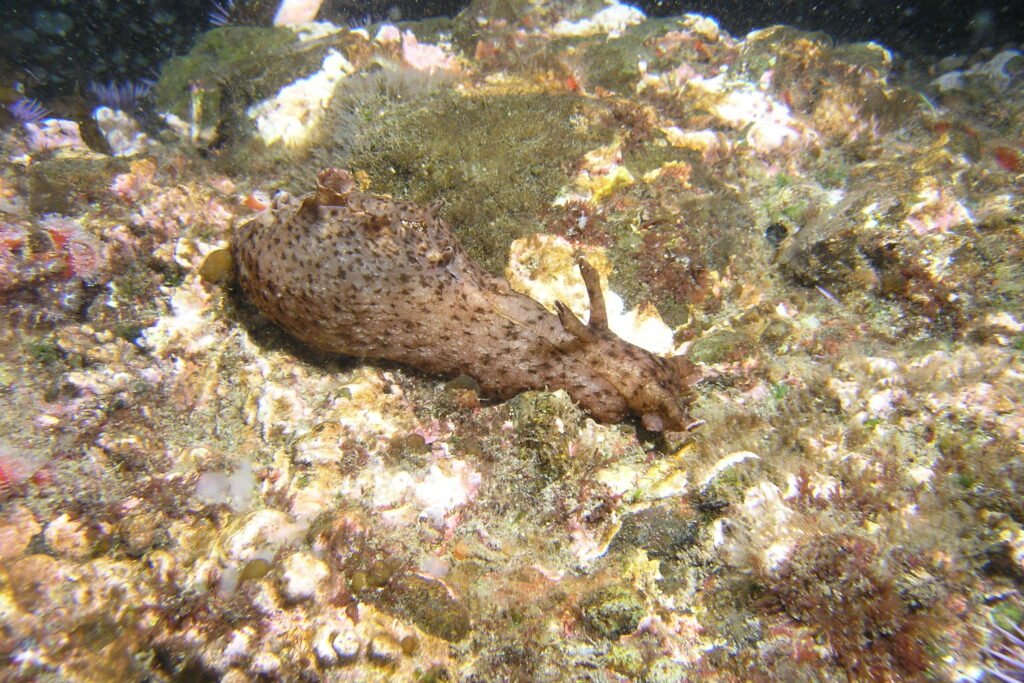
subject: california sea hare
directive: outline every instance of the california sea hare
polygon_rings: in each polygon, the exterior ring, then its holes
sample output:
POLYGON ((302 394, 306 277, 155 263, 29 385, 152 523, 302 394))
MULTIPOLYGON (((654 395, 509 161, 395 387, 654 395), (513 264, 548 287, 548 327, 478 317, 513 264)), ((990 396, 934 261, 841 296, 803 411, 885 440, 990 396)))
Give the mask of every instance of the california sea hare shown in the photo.
POLYGON ((488 395, 506 399, 524 390, 563 389, 597 420, 613 422, 635 413, 647 430, 684 430, 695 368, 682 357, 662 358, 624 341, 609 330, 598 274, 585 260, 578 261, 592 306, 588 325, 583 323, 560 301, 555 316, 531 298, 513 291, 505 280, 488 274, 470 259, 434 206, 426 207, 360 192, 348 171, 327 168, 318 175, 316 191, 297 199, 281 194, 273 208, 239 228, 232 247, 242 289, 260 311, 298 339, 326 352, 397 361, 430 373, 471 375, 488 395))

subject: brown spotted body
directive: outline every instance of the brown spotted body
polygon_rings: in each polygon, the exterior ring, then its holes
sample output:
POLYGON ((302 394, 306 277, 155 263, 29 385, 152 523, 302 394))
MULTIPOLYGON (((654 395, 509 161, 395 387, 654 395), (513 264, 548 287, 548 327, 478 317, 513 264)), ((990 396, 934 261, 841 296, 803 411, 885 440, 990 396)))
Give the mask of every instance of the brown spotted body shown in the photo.
POLYGON ((329 168, 318 175, 317 190, 299 199, 284 197, 271 209, 240 228, 232 246, 242 289, 263 313, 295 337, 319 349, 340 354, 397 361, 433 374, 470 374, 490 396, 506 398, 524 390, 563 389, 597 420, 618 421, 630 413, 640 416, 648 429, 684 429, 693 366, 681 358, 661 358, 622 340, 609 330, 597 273, 584 260, 579 263, 591 300, 590 324, 584 325, 561 303, 555 316, 532 299, 512 290, 506 281, 482 270, 468 256, 435 209, 359 192, 348 172, 329 168))

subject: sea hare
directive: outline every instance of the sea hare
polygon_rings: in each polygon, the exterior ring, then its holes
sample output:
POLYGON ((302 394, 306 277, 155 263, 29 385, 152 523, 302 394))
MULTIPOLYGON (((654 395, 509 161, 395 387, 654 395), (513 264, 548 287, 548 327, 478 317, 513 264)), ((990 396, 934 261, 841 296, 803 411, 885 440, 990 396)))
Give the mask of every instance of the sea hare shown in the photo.
POLYGON ((590 320, 585 325, 560 301, 554 315, 532 299, 512 290, 506 280, 490 275, 473 262, 438 213, 438 205, 424 206, 360 192, 348 171, 327 168, 318 175, 316 191, 297 199, 281 194, 272 208, 239 228, 232 245, 241 288, 259 310, 293 336, 323 351, 401 362, 429 373, 452 375, 462 373, 473 377, 487 395, 505 399, 525 390, 563 389, 598 421, 614 422, 634 413, 650 431, 685 429, 695 367, 681 357, 663 358, 628 343, 610 332, 598 274, 584 259, 578 262, 590 300, 590 320))

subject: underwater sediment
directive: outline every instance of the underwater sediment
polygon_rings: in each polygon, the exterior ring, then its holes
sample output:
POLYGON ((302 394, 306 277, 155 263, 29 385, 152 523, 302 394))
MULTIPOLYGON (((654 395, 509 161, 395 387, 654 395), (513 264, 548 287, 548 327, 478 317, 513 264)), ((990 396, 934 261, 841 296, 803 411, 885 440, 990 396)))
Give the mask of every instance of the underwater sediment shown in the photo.
POLYGON ((0 180, 0 637, 4 680, 537 680, 984 680, 988 670, 1014 671, 992 653, 1013 653, 1024 612, 1024 476, 1022 207, 1024 60, 1016 49, 945 60, 923 71, 874 44, 837 45, 826 36, 776 26, 735 38, 703 15, 650 19, 622 4, 568 14, 533 4, 519 13, 359 28, 222 26, 204 34, 190 53, 168 62, 143 102, 147 117, 104 106, 90 124, 42 117, 2 131, 0 180), (298 343, 241 295, 229 247, 242 224, 267 214, 279 190, 301 195, 321 168, 348 168, 362 198, 435 208, 481 271, 546 307, 585 320, 595 290, 576 265, 582 257, 598 274, 610 332, 648 354, 685 359, 699 370, 690 430, 649 431, 638 417, 597 421, 564 390, 537 388, 498 401, 476 380, 318 350, 298 343))

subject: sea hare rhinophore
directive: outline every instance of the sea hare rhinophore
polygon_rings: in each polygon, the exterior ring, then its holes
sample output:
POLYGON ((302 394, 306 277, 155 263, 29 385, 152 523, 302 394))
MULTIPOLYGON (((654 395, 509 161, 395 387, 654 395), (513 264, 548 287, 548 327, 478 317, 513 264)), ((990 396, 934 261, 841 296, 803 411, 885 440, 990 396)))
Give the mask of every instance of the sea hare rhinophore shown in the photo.
POLYGON ((695 368, 682 357, 662 358, 626 342, 609 330, 598 274, 585 260, 578 261, 591 303, 590 323, 584 324, 560 301, 555 316, 531 298, 513 291, 505 280, 488 274, 470 259, 434 206, 426 207, 360 192, 348 171, 327 168, 318 175, 316 191, 297 199, 281 194, 273 208, 239 228, 232 248, 242 289, 261 312, 297 338, 323 351, 401 362, 430 373, 471 375, 491 397, 506 398, 525 390, 563 389, 598 421, 618 421, 631 413, 641 417, 643 425, 652 431, 684 429, 695 368))

